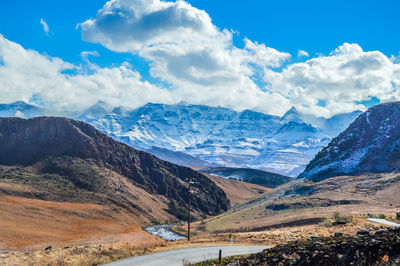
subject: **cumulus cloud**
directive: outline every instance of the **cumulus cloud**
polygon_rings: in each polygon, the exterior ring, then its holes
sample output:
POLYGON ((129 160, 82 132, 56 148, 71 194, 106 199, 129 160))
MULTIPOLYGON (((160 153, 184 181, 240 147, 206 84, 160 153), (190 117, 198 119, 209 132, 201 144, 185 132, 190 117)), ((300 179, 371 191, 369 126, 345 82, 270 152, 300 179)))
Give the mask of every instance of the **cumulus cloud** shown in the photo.
POLYGON ((297 63, 289 65, 281 72, 276 72, 266 69, 264 79, 270 83, 271 91, 275 91, 281 93, 284 97, 289 98, 292 104, 307 112, 320 114, 327 116, 343 112, 347 112, 359 109, 364 110, 365 106, 360 103, 369 100, 373 97, 377 98, 382 102, 392 101, 400 99, 400 65, 393 62, 386 56, 378 51, 365 52, 358 44, 353 44, 345 43, 330 53, 330 55, 313 58, 303 63, 297 63), (322 100, 326 102, 326 106, 318 106, 317 103, 322 100))
POLYGON ((300 58, 301 57, 309 57, 309 53, 307 51, 303 50, 299 50, 298 53, 298 55, 296 55, 300 58))
POLYGON ((251 108, 260 110, 265 109, 265 102, 280 96, 274 93, 270 93, 257 86, 253 78, 263 67, 280 67, 291 55, 249 40, 245 39, 245 46, 242 50, 233 45, 232 32, 218 29, 213 23, 209 15, 204 11, 198 9, 183 1, 174 2, 155 0, 114 0, 106 3, 95 17, 80 24, 83 39, 90 42, 99 43, 113 51, 120 52, 130 52, 141 56, 150 62, 150 73, 155 77, 162 79, 171 85, 175 95, 188 99, 196 103, 207 103, 215 105, 222 105, 238 109, 251 108))
POLYGON ((400 51, 399 54, 397 56, 393 55, 391 55, 390 60, 394 63, 400 63, 400 51))
POLYGON ((140 74, 132 70, 130 65, 124 64, 118 67, 106 68, 97 68, 87 73, 84 68, 65 62, 61 59, 44 55, 32 50, 28 50, 17 44, 8 40, 0 35, 0 69, 0 88, 3 102, 11 102, 19 100, 34 103, 38 101, 56 111, 81 110, 94 103, 99 99, 103 99, 115 106, 120 105, 138 107, 149 101, 173 103, 170 91, 141 80, 140 74))
POLYGON ((42 18, 40 20, 40 24, 42 25, 43 29, 47 36, 48 34, 49 36, 49 27, 46 21, 42 18))
MULTIPOLYGON (((181 0, 175 2, 156 0, 111 0, 92 18, 80 24, 83 40, 98 43, 115 52, 128 52, 142 57, 149 62, 150 74, 165 81, 169 86, 165 88, 146 82, 131 64, 125 63, 118 67, 101 68, 89 62, 88 56, 98 56, 96 51, 85 51, 81 54, 84 64, 73 65, 58 58, 50 57, 22 47, 0 36, 0 87, 3 102, 17 100, 34 101, 39 98, 44 104, 65 109, 81 109, 101 99, 113 105, 122 105, 134 108, 149 102, 161 102, 169 104, 185 101, 190 103, 229 107, 237 110, 250 109, 280 116, 292 106, 304 112, 328 117, 335 114, 366 108, 363 102, 376 98, 382 102, 400 100, 400 65, 397 57, 389 58, 378 51, 364 51, 359 45, 346 43, 333 50, 329 55, 320 55, 300 63, 290 63, 290 54, 272 48, 264 44, 244 38, 244 48, 235 47, 231 30, 218 29, 205 11, 200 10, 181 0)), ((299 50, 298 56, 306 56, 305 51, 299 50)))

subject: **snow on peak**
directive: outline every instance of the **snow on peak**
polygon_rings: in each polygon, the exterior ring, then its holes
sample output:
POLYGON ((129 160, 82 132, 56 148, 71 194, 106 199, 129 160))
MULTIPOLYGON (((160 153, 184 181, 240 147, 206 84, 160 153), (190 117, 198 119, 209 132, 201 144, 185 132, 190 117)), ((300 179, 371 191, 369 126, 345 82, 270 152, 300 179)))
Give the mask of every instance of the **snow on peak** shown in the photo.
POLYGON ((361 115, 342 133, 331 141, 328 146, 321 151, 310 163, 300 177, 311 178, 309 179, 319 180, 338 175, 356 175, 367 172, 391 172, 400 170, 400 102, 395 102, 377 105, 373 107, 361 115))

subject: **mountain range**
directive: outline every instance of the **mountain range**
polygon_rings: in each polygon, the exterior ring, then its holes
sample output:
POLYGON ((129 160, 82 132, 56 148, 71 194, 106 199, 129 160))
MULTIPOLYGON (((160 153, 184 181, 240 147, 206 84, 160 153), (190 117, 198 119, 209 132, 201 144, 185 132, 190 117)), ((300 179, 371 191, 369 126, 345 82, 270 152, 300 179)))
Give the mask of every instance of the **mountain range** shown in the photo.
MULTIPOLYGON (((171 105, 149 103, 139 108, 133 110, 122 107, 113 107, 104 102, 100 101, 77 116, 72 117, 89 123, 113 138, 135 148, 149 152, 165 160, 182 165, 201 167, 221 166, 259 169, 293 177, 303 172, 310 160, 339 133, 362 112, 358 111, 334 116, 328 119, 311 115, 303 114, 293 107, 281 117, 266 114, 248 110, 238 112, 226 108, 197 105, 182 103, 171 105)), ((0 116, 16 116, 17 111, 20 116, 26 118, 52 113, 36 106, 40 112, 36 111, 35 106, 25 104, 25 108, 15 107, 16 103, 1 106, 0 116)))

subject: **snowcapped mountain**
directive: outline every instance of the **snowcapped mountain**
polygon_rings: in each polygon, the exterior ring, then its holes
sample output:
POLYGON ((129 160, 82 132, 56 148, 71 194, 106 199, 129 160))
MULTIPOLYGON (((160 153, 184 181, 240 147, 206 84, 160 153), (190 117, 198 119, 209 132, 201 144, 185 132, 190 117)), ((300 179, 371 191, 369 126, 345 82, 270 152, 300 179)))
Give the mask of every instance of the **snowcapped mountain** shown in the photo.
POLYGON ((320 180, 339 175, 356 175, 368 172, 391 172, 400 170, 400 102, 395 102, 377 105, 373 107, 361 115, 342 133, 331 141, 328 146, 318 153, 299 177, 302 178, 309 178, 315 180, 320 180))
MULTIPOLYGON (((256 168, 291 176, 296 176, 303 171, 308 163, 322 147, 328 144, 333 134, 324 126, 332 124, 326 119, 301 114, 294 108, 288 111, 282 118, 248 110, 237 112, 226 108, 197 105, 182 103, 174 105, 156 104, 150 103, 134 110, 116 108, 110 113, 99 119, 89 119, 85 120, 107 134, 131 146, 151 152, 156 147, 164 149, 170 150, 171 157, 166 156, 162 158, 175 162, 183 152, 210 164, 223 166, 256 168), (323 128, 318 127, 308 122, 312 120, 317 121, 323 128), (172 155, 174 151, 181 154, 176 154, 172 155)), ((348 118, 355 118, 359 113, 352 113, 336 118, 334 131, 338 129, 344 129, 348 124, 348 118)))
POLYGON ((29 118, 46 115, 46 113, 45 109, 32 105, 26 103, 22 101, 18 101, 13 103, 7 104, 0 104, 0 117, 14 117, 29 118))
POLYGON ((97 119, 102 117, 110 113, 113 109, 113 107, 107 103, 103 101, 99 100, 97 103, 90 107, 83 113, 78 117, 76 117, 80 120, 88 120, 97 119))
MULTIPOLYGON (((104 102, 99 101, 80 115, 71 118, 82 120, 91 124, 108 135, 135 148, 147 151, 165 160, 180 164, 205 167, 214 166, 221 166, 254 168, 289 176, 294 177, 301 173, 312 158, 339 132, 347 127, 349 123, 358 116, 358 112, 340 115, 327 119, 303 114, 294 108, 288 111, 284 116, 280 117, 247 110, 238 112, 225 108, 181 103, 174 105, 156 104, 150 103, 134 110, 121 107, 113 107, 104 102)), ((7 105, 0 105, 0 116, 19 116, 18 110, 26 118, 50 113, 40 108, 20 102, 7 105)))

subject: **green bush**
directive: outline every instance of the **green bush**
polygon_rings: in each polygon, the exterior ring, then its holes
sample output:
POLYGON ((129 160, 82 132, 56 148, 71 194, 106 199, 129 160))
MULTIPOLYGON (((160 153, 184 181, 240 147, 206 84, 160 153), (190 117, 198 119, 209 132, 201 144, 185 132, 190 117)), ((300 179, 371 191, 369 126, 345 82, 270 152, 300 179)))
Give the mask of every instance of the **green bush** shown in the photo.
POLYGON ((334 221, 338 224, 344 224, 349 223, 353 221, 353 216, 350 216, 337 211, 335 213, 334 211, 333 217, 334 221))
POLYGON ((378 217, 380 219, 386 219, 386 216, 383 214, 379 214, 378 217))
MULTIPOLYGON (((168 207, 169 208, 165 210, 180 220, 187 220, 188 216, 188 212, 186 209, 179 206, 177 204, 175 201, 170 201, 168 207)), ((191 221, 194 221, 195 219, 195 218, 192 214, 191 217, 191 221)))

